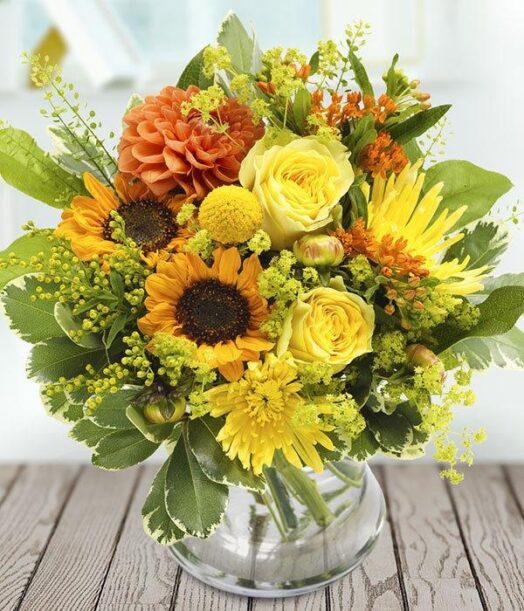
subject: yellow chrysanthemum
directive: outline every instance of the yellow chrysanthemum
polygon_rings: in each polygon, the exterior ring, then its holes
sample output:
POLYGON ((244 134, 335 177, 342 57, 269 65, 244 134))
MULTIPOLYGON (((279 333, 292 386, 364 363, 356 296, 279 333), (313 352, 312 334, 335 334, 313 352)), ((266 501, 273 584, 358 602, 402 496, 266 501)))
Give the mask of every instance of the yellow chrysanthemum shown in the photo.
POLYGON ((318 472, 323 470, 322 460, 315 446, 319 444, 329 450, 334 449, 332 440, 323 432, 333 430, 333 426, 322 423, 318 418, 300 418, 300 411, 304 406, 304 400, 299 393, 302 387, 297 378, 297 367, 290 358, 280 358, 268 353, 264 362, 249 363, 244 376, 236 382, 219 386, 207 391, 206 396, 212 407, 211 414, 214 418, 227 414, 225 423, 217 437, 230 459, 238 457, 245 469, 253 469, 255 474, 260 474, 264 465, 271 465, 276 450, 281 450, 287 460, 299 469, 305 464, 318 472))
POLYGON ((263 215, 261 206, 256 197, 245 188, 237 186, 222 186, 210 192, 201 204, 199 211, 199 221, 202 227, 207 230, 213 239, 224 244, 235 244, 245 242, 251 238, 262 225, 263 215))
POLYGON ((117 246, 112 237, 113 230, 110 226, 112 219, 111 213, 117 211, 124 221, 126 235, 134 241, 143 252, 144 260, 153 267, 158 260, 166 257, 169 252, 178 250, 186 241, 188 231, 177 226, 176 217, 181 205, 180 198, 158 198, 141 182, 128 182, 119 174, 115 180, 115 189, 105 186, 89 173, 85 173, 83 178, 86 188, 92 197, 78 196, 73 199, 71 206, 63 211, 61 221, 55 231, 55 235, 70 239, 71 248, 80 259, 87 260, 114 252, 117 246))
POLYGON ((387 180, 378 175, 374 180, 370 198, 368 186, 363 187, 369 200, 368 209, 368 227, 376 241, 388 235, 406 240, 406 251, 412 257, 423 257, 423 265, 429 272, 430 276, 440 280, 437 290, 456 295, 466 295, 482 290, 481 278, 488 267, 467 270, 470 258, 441 262, 441 255, 451 246, 463 238, 462 232, 447 236, 464 213, 467 207, 463 206, 450 214, 447 208, 434 218, 442 198, 439 194, 444 184, 440 183, 434 185, 421 199, 420 196, 426 174, 419 173, 421 162, 412 165, 408 164, 398 176, 391 175, 387 180))
POLYGON ((258 292, 257 281, 261 268, 257 255, 252 255, 242 263, 239 252, 236 248, 225 249, 221 248, 214 251, 214 263, 210 269, 199 256, 192 253, 178 253, 169 261, 159 261, 156 272, 147 278, 145 285, 148 296, 145 301, 148 313, 137 322, 142 333, 152 337, 155 333, 162 332, 189 339, 197 344, 197 359, 220 371, 228 381, 240 379, 244 370, 243 361, 259 360, 260 352, 272 349, 273 343, 266 340, 259 327, 268 315, 267 301, 258 292))

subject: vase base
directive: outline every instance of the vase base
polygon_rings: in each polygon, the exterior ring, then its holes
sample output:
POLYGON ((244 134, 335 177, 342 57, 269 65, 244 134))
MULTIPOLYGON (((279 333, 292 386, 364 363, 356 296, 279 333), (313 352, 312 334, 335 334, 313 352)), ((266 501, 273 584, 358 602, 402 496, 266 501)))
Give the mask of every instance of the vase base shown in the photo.
MULTIPOLYGON (((254 597, 289 597, 308 593, 326 586, 357 568, 371 551, 376 543, 385 519, 385 503, 381 489, 369 467, 365 466, 362 471, 362 477, 358 495, 352 490, 352 497, 338 506, 335 519, 327 526, 323 528, 310 524, 305 526, 299 536, 283 541, 278 533, 273 532, 271 522, 264 522, 263 517, 253 525, 253 505, 249 510, 251 517, 250 527, 246 526, 246 517, 239 508, 234 520, 224 524, 207 540, 188 538, 181 541, 170 548, 181 567, 196 578, 208 585, 235 594, 254 597)), ((238 500, 233 497, 230 503, 234 503, 238 500)))

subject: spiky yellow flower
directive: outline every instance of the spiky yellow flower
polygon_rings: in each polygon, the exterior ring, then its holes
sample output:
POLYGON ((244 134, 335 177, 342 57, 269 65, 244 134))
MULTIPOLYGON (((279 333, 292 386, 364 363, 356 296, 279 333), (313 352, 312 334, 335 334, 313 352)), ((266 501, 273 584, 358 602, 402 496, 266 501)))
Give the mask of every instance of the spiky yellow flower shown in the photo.
POLYGON ((257 255, 253 255, 242 262, 237 248, 215 250, 213 266, 209 268, 200 257, 192 253, 177 253, 169 262, 159 261, 156 272, 147 278, 145 285, 148 296, 144 302, 148 312, 137 322, 141 331, 151 337, 156 333, 162 332, 194 341, 197 345, 197 359, 213 368, 217 368, 228 381, 239 379, 243 375, 245 361, 258 360, 261 352, 273 348, 273 343, 267 340, 259 328, 268 315, 267 302, 258 292, 257 281, 261 268, 257 255))
POLYGON ((213 239, 224 244, 235 244, 245 242, 251 238, 261 228, 263 218, 262 207, 253 193, 240 186, 221 186, 209 193, 202 203, 199 209, 199 221, 202 227, 207 230, 213 239))
POLYGON ((317 410, 313 417, 302 418, 306 405, 299 393, 303 386, 297 379, 298 374, 297 367, 291 359, 286 357, 279 359, 274 354, 268 354, 264 362, 252 362, 241 379, 234 383, 222 385, 207 391, 206 396, 212 407, 210 414, 215 418, 227 414, 225 423, 217 438, 231 459, 238 457, 244 467, 260 474, 264 465, 271 465, 276 450, 281 450, 288 461, 300 469, 305 464, 318 472, 323 470, 322 460, 315 446, 319 444, 329 450, 333 449, 333 442, 324 432, 334 428, 320 421, 317 410))
POLYGON ((441 261, 442 255, 448 248, 463 238, 462 232, 448 235, 467 209, 465 205, 450 214, 446 208, 435 218, 442 197, 439 195, 443 185, 439 182, 420 198, 425 176, 419 171, 421 162, 412 165, 408 164, 398 176, 391 175, 388 180, 379 176, 375 177, 368 204, 368 229, 377 242, 389 235, 406 241, 404 252, 412 258, 419 258, 431 276, 441 281, 436 290, 455 295, 466 295, 482 290, 481 279, 487 267, 468 270, 469 257, 460 260, 441 261))
POLYGON ((180 228, 175 220, 181 204, 180 198, 156 197, 141 181, 129 182, 120 175, 115 178, 115 190, 102 184, 91 174, 85 173, 83 177, 86 188, 92 197, 76 196, 69 207, 63 211, 61 221, 55 231, 55 235, 69 239, 74 253, 82 260, 113 253, 117 246, 112 236, 112 213, 117 212, 124 222, 126 236, 134 241, 142 251, 145 261, 153 267, 159 258, 164 258, 171 251, 175 251, 184 244, 188 234, 187 230, 180 228))

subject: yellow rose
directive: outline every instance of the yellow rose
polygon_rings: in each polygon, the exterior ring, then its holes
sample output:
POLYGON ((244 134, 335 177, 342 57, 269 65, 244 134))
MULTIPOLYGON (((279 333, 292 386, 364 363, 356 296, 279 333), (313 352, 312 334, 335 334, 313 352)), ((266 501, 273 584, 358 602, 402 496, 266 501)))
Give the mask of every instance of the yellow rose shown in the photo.
POLYGON ((274 249, 282 249, 288 247, 305 234, 317 231, 333 222, 333 210, 341 198, 348 190, 354 179, 354 174, 347 149, 339 142, 322 142, 314 137, 295 138, 285 145, 273 145, 267 150, 263 141, 257 142, 242 162, 239 177, 241 184, 252 191, 258 199, 264 211, 263 228, 269 235, 274 249))
POLYGON ((372 350, 371 342, 374 329, 375 316, 373 308, 357 295, 347 292, 341 277, 331 280, 330 286, 316 288, 301 297, 293 304, 285 321, 282 335, 277 346, 277 354, 282 354, 287 351, 291 352, 296 361, 308 362, 319 361, 330 363, 335 371, 339 371, 354 359, 372 350))

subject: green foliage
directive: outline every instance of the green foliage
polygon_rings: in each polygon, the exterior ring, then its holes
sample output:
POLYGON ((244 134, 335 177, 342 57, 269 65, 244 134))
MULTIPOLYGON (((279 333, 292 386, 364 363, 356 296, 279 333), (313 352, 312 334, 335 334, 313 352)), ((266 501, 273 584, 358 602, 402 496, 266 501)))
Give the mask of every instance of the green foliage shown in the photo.
POLYGON ((64 208, 70 201, 73 196, 86 193, 83 183, 79 178, 66 171, 56 163, 48 153, 44 152, 27 132, 10 127, 0 128, 0 176, 10 185, 29 196, 56 208, 64 208))
POLYGON ((407 119, 391 127, 389 130, 390 136, 400 144, 404 144, 409 142, 413 139, 423 134, 443 117, 451 107, 450 105, 441 105, 425 110, 423 110, 411 116, 407 119))
POLYGON ((306 121, 311 109, 311 94, 306 88, 297 90, 292 108, 294 120, 299 133, 303 135, 306 125, 306 121))
POLYGON ((76 422, 83 418, 83 405, 75 402, 64 392, 56 393, 49 397, 45 392, 41 392, 41 398, 42 402, 48 415, 53 417, 60 421, 65 423, 76 422))
POLYGON ((59 302, 54 305, 54 317, 56 322, 64 333, 76 344, 81 347, 89 349, 99 349, 103 346, 101 338, 97 335, 93 333, 83 333, 82 323, 73 313, 73 307, 59 302))
POLYGON ((350 49, 348 54, 348 58, 353 72, 355 81, 361 90, 363 94, 374 97, 374 91, 369 78, 366 71, 365 67, 355 53, 350 49))
POLYGON ((197 86, 201 89, 206 89, 213 84, 213 79, 207 77, 203 74, 204 54, 205 46, 193 57, 183 71, 177 83, 177 87, 184 89, 186 89, 191 85, 197 86))
POLYGON ((507 286, 517 286, 524 287, 524 273, 507 273, 499 276, 487 278, 483 281, 484 288, 479 291, 475 294, 475 297, 482 296, 489 296, 495 289, 507 286))
POLYGON ((50 255, 53 245, 53 241, 49 239, 48 234, 41 233, 29 233, 18 238, 13 243, 0 253, 0 289, 4 287, 8 282, 23 275, 36 271, 37 263, 36 258, 40 253, 45 257, 50 255), (16 264, 8 263, 11 258, 11 254, 15 257, 16 264))
POLYGON ((1 295, 1 301, 11 329, 17 333, 25 342, 36 343, 54 337, 61 337, 63 333, 54 316, 54 310, 55 304, 54 300, 40 299, 36 289, 40 288, 40 284, 34 276, 24 276, 8 283, 1 295))
POLYGON ((433 165, 427 172, 423 189, 423 193, 428 192, 436 183, 443 182, 443 187, 440 194, 443 198, 436 213, 437 217, 445 208, 452 212, 465 205, 467 209, 453 229, 458 229, 486 215, 490 210, 495 202, 513 186, 508 178, 498 173, 485 170, 467 161, 449 160, 433 165))
POLYGON ((224 46, 230 54, 233 68, 238 72, 243 73, 253 73, 260 69, 260 62, 261 52, 254 35, 250 36, 235 13, 229 12, 220 27, 217 39, 218 44, 224 46))
POLYGON ((144 461, 156 451, 159 445, 150 441, 143 436, 141 432, 134 428, 130 429, 116 430, 103 437, 96 446, 92 459, 93 465, 108 470, 121 470, 140 463, 144 461))
POLYGON ((218 483, 230 486, 239 486, 261 492, 264 488, 264 483, 262 479, 254 476, 252 472, 244 469, 238 459, 232 460, 225 454, 220 443, 217 439, 217 435, 223 424, 221 420, 207 416, 191 421, 188 425, 189 439, 192 451, 201 468, 209 479, 218 483))
POLYGON ((444 261, 449 261, 455 259, 462 261, 467 257, 470 257, 468 268, 472 269, 481 267, 485 265, 492 267, 498 264, 500 257, 506 249, 509 241, 509 237, 507 229, 502 225, 497 223, 480 221, 472 228, 465 229, 463 239, 450 247, 446 252, 444 257, 444 261))
POLYGON ((171 455, 166 476, 166 508, 175 525, 191 536, 207 537, 218 527, 225 511, 228 494, 227 486, 219 484, 208 479, 191 450, 188 435, 187 425, 184 424, 182 433, 171 455))
POLYGON ((356 127, 348 138, 345 139, 344 143, 351 152, 351 161, 357 164, 361 153, 365 147, 375 141, 377 134, 375 127, 374 116, 368 115, 358 122, 356 127))
POLYGON ((453 345, 452 350, 455 354, 463 356, 473 369, 482 370, 494 365, 499 367, 506 368, 524 370, 524 332, 516 327, 501 335, 497 335, 490 337, 467 337, 457 342, 453 345))
POLYGON ((166 478, 171 458, 168 459, 160 469, 155 477, 145 502, 142 509, 143 524, 145 532, 156 541, 163 545, 171 545, 185 537, 185 533, 176 526, 169 515, 166 505, 166 478))
POLYGON ((125 413, 129 423, 136 427, 143 435, 147 439, 155 443, 160 443, 167 439, 171 434, 175 425, 172 423, 158 424, 150 423, 144 416, 141 408, 131 403, 127 407, 125 413))
POLYGON ((126 410, 133 402, 141 389, 139 388, 130 388, 126 389, 121 389, 117 392, 108 394, 104 397, 90 416, 91 420, 99 426, 111 429, 134 429, 133 423, 127 417, 126 410))
POLYGON ((379 451, 379 445, 374 435, 368 427, 361 432, 359 436, 351 440, 348 453, 354 460, 361 462, 368 460, 379 451))
POLYGON ((95 448, 103 438, 112 432, 112 430, 99 426, 88 418, 83 418, 75 424, 69 433, 69 436, 73 439, 85 445, 90 448, 95 448))

